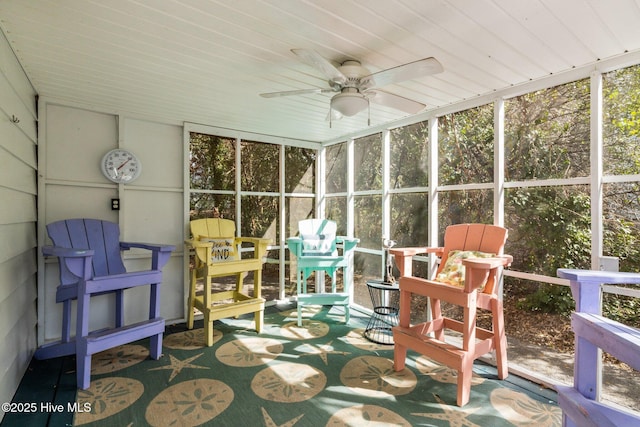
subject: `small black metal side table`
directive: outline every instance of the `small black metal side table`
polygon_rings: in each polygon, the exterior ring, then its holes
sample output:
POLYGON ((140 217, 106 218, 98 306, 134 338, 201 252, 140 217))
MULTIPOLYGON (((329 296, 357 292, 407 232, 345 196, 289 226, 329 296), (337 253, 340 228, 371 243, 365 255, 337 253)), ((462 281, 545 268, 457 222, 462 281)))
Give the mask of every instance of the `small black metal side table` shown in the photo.
POLYGON ((369 321, 364 333, 365 338, 376 343, 381 344, 394 345, 392 327, 398 325, 399 301, 399 285, 379 280, 367 281, 367 285, 370 295, 373 307, 373 313, 369 321))

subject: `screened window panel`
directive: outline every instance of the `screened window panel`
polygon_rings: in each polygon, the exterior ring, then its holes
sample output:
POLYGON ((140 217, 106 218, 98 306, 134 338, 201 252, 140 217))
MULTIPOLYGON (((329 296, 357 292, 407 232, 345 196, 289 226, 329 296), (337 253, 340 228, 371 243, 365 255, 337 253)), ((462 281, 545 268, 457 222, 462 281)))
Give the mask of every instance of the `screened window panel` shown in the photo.
POLYGON ((190 177, 190 189, 218 190, 235 190, 235 139, 191 132, 190 136, 190 153, 189 157, 190 177))
POLYGON ((285 193, 300 193, 315 194, 316 170, 316 165, 317 151, 298 147, 285 147, 285 193))
POLYGON ((355 303, 367 308, 372 309, 372 302, 366 282, 370 280, 378 280, 382 279, 382 257, 378 255, 362 253, 356 253, 354 257, 354 299, 355 303))
POLYGON ((450 225, 465 223, 478 223, 493 224, 493 190, 457 190, 455 191, 444 191, 439 193, 439 243, 443 244, 442 239, 446 228, 450 225))
POLYGON ((439 185, 449 185, 493 182, 494 160, 493 103, 483 106, 449 114, 439 118, 438 125, 439 181, 439 185))
POLYGON ((266 143, 246 141, 241 141, 241 191, 268 192, 279 192, 279 168, 280 158, 279 154, 280 146, 266 143))
POLYGON ((354 219, 355 229, 355 236, 360 239, 359 247, 374 249, 382 249, 382 236, 381 234, 382 226, 381 222, 382 218, 381 203, 382 197, 377 195, 371 196, 355 196, 355 215, 354 219))
POLYGON ((241 216, 241 235, 244 236, 270 238, 272 244, 276 244, 279 240, 279 197, 275 196, 241 196, 241 216))
POLYGON ((286 213, 286 220, 287 228, 286 237, 296 236, 298 233, 298 223, 302 220, 311 218, 315 218, 315 199, 307 197, 288 197, 285 199, 286 207, 285 205, 286 213))
POLYGON ((590 107, 589 80, 582 80, 526 94, 505 101, 505 153, 506 163, 505 176, 507 181, 518 181, 542 179, 560 179, 586 176, 590 175, 590 107))
POLYGON ((603 110, 604 114, 603 125, 604 155, 603 166, 604 174, 623 175, 640 174, 640 66, 635 66, 622 69, 603 74, 603 110))
POLYGON ((576 185, 510 189, 506 189, 505 214, 505 226, 510 232, 504 251, 515 257, 511 269, 554 277, 558 268, 590 268, 591 235, 590 225, 590 198, 588 186, 576 185))
POLYGON ((603 255, 608 256, 619 257, 619 271, 640 271, 640 182, 628 182, 625 183, 604 184, 603 209, 604 213, 603 224, 603 234, 604 240, 603 255))
POLYGON ((325 174, 326 190, 327 193, 339 193, 347 191, 347 154, 346 143, 341 143, 328 147, 326 150, 326 170, 325 174))
POLYGON ((390 227, 391 231, 390 238, 396 241, 398 247, 413 246, 426 246, 428 243, 428 195, 424 193, 394 194, 391 197, 391 216, 390 227))
POLYGON ((234 195, 205 193, 191 192, 190 197, 190 220, 205 218, 212 218, 217 217, 235 220, 235 199, 234 195))
MULTIPOLYGON (((327 197, 326 202, 325 214, 326 218, 335 221, 337 224, 337 235, 347 235, 347 198, 343 196, 337 197, 327 197)), ((357 232, 355 237, 358 237, 357 232)))
POLYGON ((411 125, 398 128, 391 130, 390 143, 390 178, 389 187, 393 189, 399 188, 416 187, 424 187, 428 186, 428 159, 429 147, 428 122, 424 121, 411 125))
POLYGON ((355 158, 354 162, 355 184, 355 191, 372 190, 382 190, 382 144, 381 135, 380 133, 357 139, 354 142, 354 146, 355 158))

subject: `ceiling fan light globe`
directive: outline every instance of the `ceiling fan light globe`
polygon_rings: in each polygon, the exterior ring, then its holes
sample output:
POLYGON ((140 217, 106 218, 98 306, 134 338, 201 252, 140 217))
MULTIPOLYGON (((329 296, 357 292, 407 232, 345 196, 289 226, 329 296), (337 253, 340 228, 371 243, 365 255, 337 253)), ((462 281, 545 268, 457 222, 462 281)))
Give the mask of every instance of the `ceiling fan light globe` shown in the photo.
POLYGON ((363 95, 359 93, 341 93, 334 96, 331 100, 331 109, 335 110, 344 116, 350 117, 366 109, 369 104, 369 100, 363 95))

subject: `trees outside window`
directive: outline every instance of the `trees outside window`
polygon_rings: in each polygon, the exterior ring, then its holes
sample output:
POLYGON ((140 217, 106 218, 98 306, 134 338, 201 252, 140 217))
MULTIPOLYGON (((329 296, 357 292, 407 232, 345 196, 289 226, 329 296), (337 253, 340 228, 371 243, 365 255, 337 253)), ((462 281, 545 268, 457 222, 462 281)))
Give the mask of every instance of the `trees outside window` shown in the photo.
POLYGON ((484 183, 493 183, 494 157, 493 103, 446 115, 438 119, 439 185, 450 185, 484 183))

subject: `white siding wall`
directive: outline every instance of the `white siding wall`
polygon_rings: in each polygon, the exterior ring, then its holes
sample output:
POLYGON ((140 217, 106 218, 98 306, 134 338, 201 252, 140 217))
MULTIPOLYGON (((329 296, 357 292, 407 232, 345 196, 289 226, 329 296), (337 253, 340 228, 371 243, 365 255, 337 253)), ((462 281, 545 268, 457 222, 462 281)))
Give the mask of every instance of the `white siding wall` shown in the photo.
MULTIPOLYGON (((50 244, 45 227, 48 223, 62 219, 86 217, 119 222, 122 241, 136 241, 174 244, 177 250, 163 270, 161 315, 170 322, 184 319, 183 236, 184 232, 182 126, 157 123, 124 116, 116 113, 95 111, 87 107, 66 105, 55 100, 41 98, 39 105, 39 168, 40 180, 38 198, 38 210, 40 238, 39 245, 50 244), (100 162, 105 152, 118 147, 129 149, 137 155, 142 163, 142 174, 134 183, 118 185, 107 180, 101 173, 100 162), (111 210, 111 198, 120 198, 120 211, 111 210)), ((58 283, 57 260, 40 258, 40 268, 38 317, 40 321, 38 339, 41 343, 59 338, 61 326, 61 305, 55 303, 55 290, 58 283)), ((125 295, 126 322, 141 321, 148 312, 148 289, 128 291, 125 295)), ((107 295, 91 299, 93 313, 90 326, 95 329, 113 325, 113 299, 107 295)), ((125 263, 129 271, 150 268, 149 251, 125 253, 125 263)))
MULTIPOLYGON (((37 213, 36 208, 37 179, 36 140, 36 94, 4 37, 0 34, 0 326, 0 402, 7 402, 11 400, 29 363, 36 345, 37 314, 36 309, 37 288, 36 283, 36 251, 37 247, 36 228, 37 213)), ((1 420, 5 412, 0 412, 1 420)))

